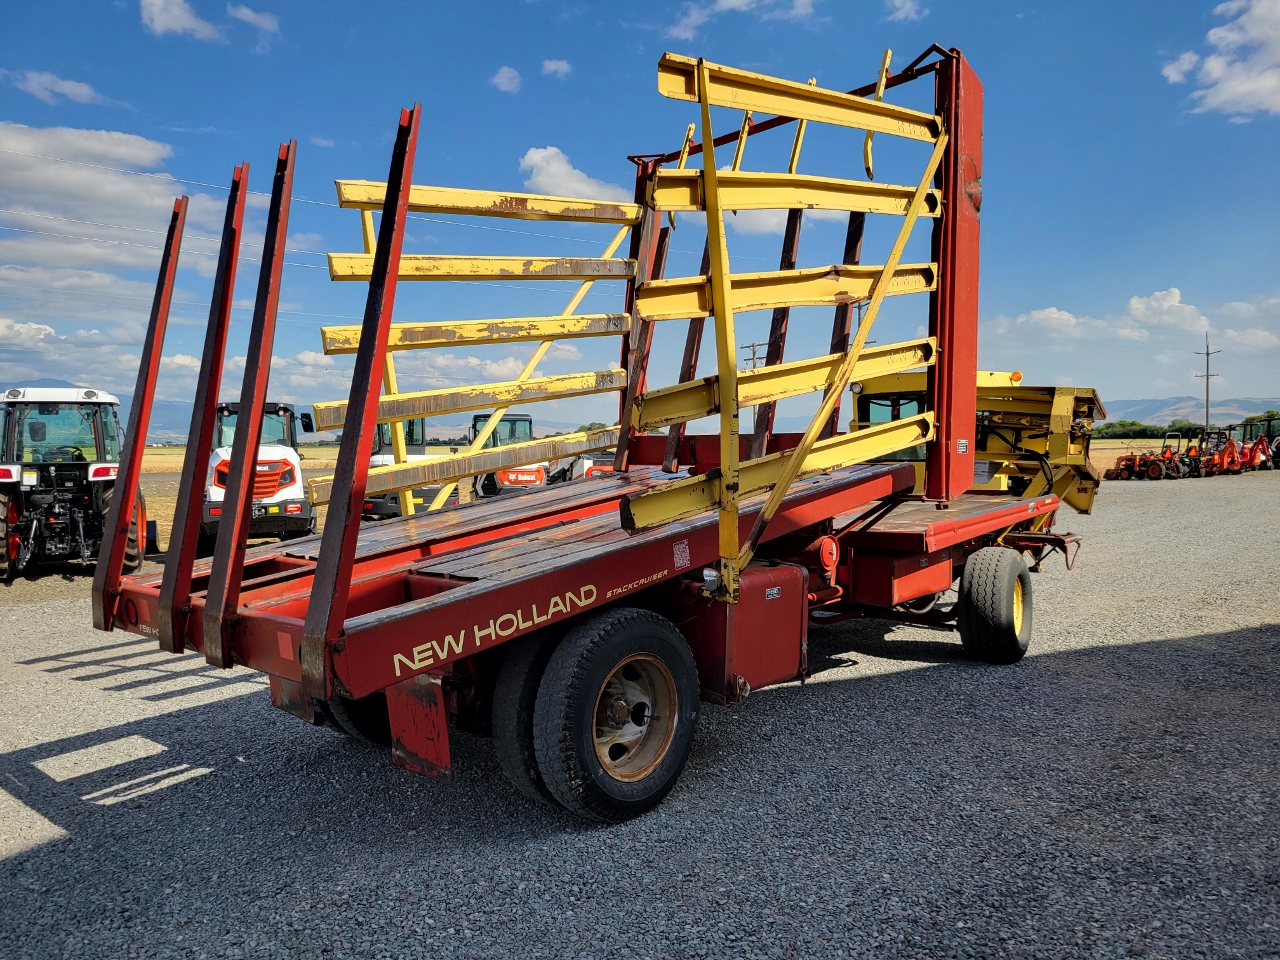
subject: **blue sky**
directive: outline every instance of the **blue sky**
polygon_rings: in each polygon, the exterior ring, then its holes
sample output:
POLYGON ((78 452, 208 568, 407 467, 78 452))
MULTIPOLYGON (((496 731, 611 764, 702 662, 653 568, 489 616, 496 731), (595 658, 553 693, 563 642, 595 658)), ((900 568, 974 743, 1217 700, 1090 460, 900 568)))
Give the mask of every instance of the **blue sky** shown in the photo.
MULTIPOLYGON (((293 206, 273 395, 303 402, 346 396, 348 366, 319 354, 319 326, 362 313, 365 286, 329 282, 322 252, 359 249, 358 217, 333 206, 335 178, 385 179, 398 108, 421 100, 424 118, 416 183, 613 196, 631 192, 627 154, 673 149, 697 110, 656 93, 656 63, 664 49, 844 90, 871 80, 887 46, 899 68, 933 42, 963 49, 985 84, 986 106, 980 349, 984 368, 1023 370, 1030 382, 1090 384, 1112 399, 1195 394, 1205 330, 1215 339, 1219 396, 1275 397, 1280 346, 1279 225, 1270 210, 1280 108, 1280 0, 1031 3, 960 0, 718 0, 631 5, 553 0, 477 4, 194 0, 124 0, 98 4, 45 2, 7 9, 0 51, 0 237, 0 382, 50 375, 130 391, 168 212, 177 191, 193 197, 160 396, 190 398, 216 246, 225 190, 234 163, 250 160, 252 189, 268 191, 276 144, 293 136, 300 144, 295 197, 317 201, 293 206)), ((411 222, 409 249, 421 252, 595 255, 609 241, 609 228, 433 218, 411 222)), ((558 313, 572 291, 562 284, 401 284, 398 320, 558 313)), ((422 388, 504 378, 518 370, 529 349, 493 347, 403 357, 404 387, 422 388)), ((730 220, 729 243, 735 271, 775 269, 781 217, 745 214, 730 220)), ((860 178, 861 135, 810 125, 800 170, 860 178)), ((616 361, 616 340, 562 346, 541 367, 546 373, 605 368, 616 361)), ((877 178, 914 183, 924 159, 919 149, 881 137, 876 144, 877 178)), ((838 261, 844 225, 811 217, 801 240, 801 265, 838 261)), ((825 353, 830 311, 797 311, 789 345, 791 357, 825 353)), ((888 307, 872 336, 883 342, 915 336, 924 305, 902 298, 888 307)), ((681 219, 668 275, 695 272, 704 233, 696 219, 681 219)), ((778 169, 791 146, 789 129, 749 144, 743 169, 778 169)), ((550 420, 614 419, 615 406, 597 399, 554 404, 536 414, 550 420)), ((672 379, 684 324, 665 324, 658 334, 653 378, 672 379)), ((582 307, 592 313, 619 310, 621 291, 600 283, 582 307)), ((893 225, 880 223, 868 235, 867 262, 884 257, 893 225)), ((235 299, 251 304, 258 264, 244 262, 235 299)), ((741 319, 740 340, 763 340, 768 316, 741 319)), ((897 102, 927 108, 919 83, 889 94, 897 102)), ((237 310, 231 353, 242 354, 249 310, 237 310)), ((249 240, 260 239, 266 199, 255 197, 249 240)), ((716 111, 715 132, 736 129, 741 115, 716 111)), ((223 395, 235 395, 240 370, 234 365, 223 395)), ((928 256, 922 239, 907 256, 928 256)))

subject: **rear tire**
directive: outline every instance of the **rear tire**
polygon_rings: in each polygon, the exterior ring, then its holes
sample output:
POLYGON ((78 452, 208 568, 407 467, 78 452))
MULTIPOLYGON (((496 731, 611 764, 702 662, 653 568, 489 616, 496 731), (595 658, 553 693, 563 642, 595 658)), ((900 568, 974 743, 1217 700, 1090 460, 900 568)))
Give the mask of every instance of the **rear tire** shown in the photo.
POLYGON ((10 581, 16 571, 16 564, 17 558, 10 555, 9 546, 9 514, 12 500, 9 494, 0 492, 0 583, 6 583, 10 581))
POLYGON ((987 547, 977 551, 966 560, 961 582, 957 625, 964 649, 973 658, 992 664, 1012 664, 1022 659, 1028 649, 1032 632, 1032 585, 1029 571, 1020 553, 1009 548, 987 547))
MULTIPOLYGON (((139 530, 145 530, 145 500, 141 492, 139 491, 128 534, 122 569, 124 574, 133 574, 140 570, 143 562, 143 552, 139 537, 139 530)), ((114 498, 114 487, 104 489, 102 497, 103 507, 103 524, 105 529, 107 524, 111 522, 110 513, 114 498)))
POLYGON ((328 701, 328 711, 339 728, 352 737, 374 745, 389 747, 392 741, 386 693, 378 692, 357 700, 340 697, 328 701))
POLYGON ((491 711, 492 734, 498 762, 505 776, 520 792, 531 799, 555 807, 558 802, 546 785, 537 763, 534 730, 534 718, 539 686, 548 663, 559 641, 559 636, 541 633, 513 643, 500 668, 494 690, 491 711))
POLYGON ((695 662, 683 636, 668 620, 649 611, 619 607, 582 622, 568 633, 551 657, 540 684, 534 715, 535 750, 540 772, 550 792, 565 808, 589 820, 619 822, 641 815, 661 802, 674 786, 691 752, 699 701, 699 685, 695 662))
POLYGON ((1149 480, 1159 480, 1163 478, 1165 474, 1165 469, 1163 464, 1159 462, 1153 462, 1148 465, 1146 469, 1146 475, 1149 480))

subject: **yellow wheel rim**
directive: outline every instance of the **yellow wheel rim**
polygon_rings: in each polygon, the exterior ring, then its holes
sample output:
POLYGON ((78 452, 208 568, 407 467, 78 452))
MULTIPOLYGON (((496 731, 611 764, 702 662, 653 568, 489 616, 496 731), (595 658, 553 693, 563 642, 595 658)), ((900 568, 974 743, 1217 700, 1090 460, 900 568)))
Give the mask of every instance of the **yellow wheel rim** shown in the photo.
POLYGON ((1021 580, 1020 578, 1015 580, 1013 595, 1013 623, 1016 634, 1020 635, 1023 627, 1024 607, 1023 589, 1021 580))

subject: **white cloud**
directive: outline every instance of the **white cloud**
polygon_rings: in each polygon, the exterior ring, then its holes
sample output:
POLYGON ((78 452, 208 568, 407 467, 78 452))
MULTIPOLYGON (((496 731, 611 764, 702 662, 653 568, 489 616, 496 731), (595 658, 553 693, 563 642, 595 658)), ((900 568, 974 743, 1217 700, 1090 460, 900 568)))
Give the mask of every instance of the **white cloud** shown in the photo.
POLYGON ((107 104, 112 102, 100 94, 90 84, 62 78, 50 72, 26 71, 12 75, 16 87, 47 104, 55 105, 65 99, 82 104, 107 104))
POLYGON ((1194 71, 1198 89, 1191 94, 1196 103, 1195 112, 1219 111, 1243 120, 1242 115, 1259 112, 1280 115, 1280 0, 1230 0, 1213 8, 1216 15, 1233 19, 1210 30, 1205 39, 1214 51, 1202 57, 1193 51, 1185 52, 1162 68, 1163 74, 1170 83, 1183 83, 1194 71))
POLYGON ((310 138, 310 142, 317 147, 326 148, 333 148, 335 141, 332 139, 315 136, 310 138))
POLYGON ((784 3, 777 0, 713 0, 703 4, 692 2, 686 3, 679 17, 665 33, 668 38, 687 41, 695 39, 701 27, 719 13, 758 11, 762 19, 805 19, 813 14, 816 0, 790 0, 784 3))
POLYGON ((1199 63, 1200 59, 1199 55, 1192 51, 1186 51, 1173 60, 1164 64, 1161 71, 1163 76, 1171 83, 1177 84, 1184 83, 1191 72, 1199 63))
POLYGON ((516 93, 521 89, 522 78, 518 71, 511 67, 504 65, 490 78, 490 82, 499 90, 506 93, 516 93))
POLYGON ((1166 324, 1190 331, 1206 331, 1210 329, 1209 321, 1197 308, 1189 304, 1182 303, 1179 289, 1175 287, 1162 291, 1158 291, 1147 297, 1133 296, 1129 301, 1129 316, 1138 323, 1149 325, 1166 324))
POLYGON ((529 148, 519 161, 519 169, 529 174, 524 183, 525 187, 537 193, 564 196, 627 202, 632 199, 632 192, 617 184, 598 180, 572 166, 568 157, 558 147, 529 148))
POLYGON ((142 22, 149 31, 158 36, 169 34, 186 35, 205 40, 216 40, 221 38, 221 34, 217 28, 197 15, 186 0, 141 0, 140 6, 142 22))
POLYGON ((325 252, 323 237, 317 233, 300 232, 288 235, 286 245, 290 250, 312 252, 325 252))
POLYGON ((336 364, 333 357, 315 351, 305 350, 300 352, 296 355, 296 359, 301 363, 308 366, 314 366, 331 367, 336 364))
POLYGON ((575 344, 561 341, 556 343, 551 346, 546 355, 548 359, 559 360, 578 360, 582 358, 582 354, 579 348, 575 344))
POLYGON ((922 7, 919 0, 886 0, 886 6, 889 11, 888 21, 920 21, 930 12, 928 7, 922 7))
POLYGON ((1259 328, 1249 328, 1239 331, 1229 328, 1224 331, 1224 335, 1229 339, 1255 349, 1269 349, 1280 345, 1280 337, 1269 331, 1259 328))
POLYGON ((269 49, 271 38, 280 34, 279 18, 271 13, 255 11, 244 5, 235 5, 228 3, 227 8, 227 16, 255 26, 260 32, 255 52, 264 53, 269 49))
MULTIPOLYGON (((784 235, 787 218, 787 210, 744 210, 734 212, 725 217, 725 222, 736 233, 742 235, 784 235)), ((842 211, 816 210, 804 211, 804 221, 824 221, 846 223, 849 215, 842 211)), ((702 215, 698 214, 697 219, 702 220, 702 215)))
POLYGON ((562 78, 566 76, 570 73, 572 68, 570 62, 560 59, 549 59, 542 62, 542 74, 562 78))

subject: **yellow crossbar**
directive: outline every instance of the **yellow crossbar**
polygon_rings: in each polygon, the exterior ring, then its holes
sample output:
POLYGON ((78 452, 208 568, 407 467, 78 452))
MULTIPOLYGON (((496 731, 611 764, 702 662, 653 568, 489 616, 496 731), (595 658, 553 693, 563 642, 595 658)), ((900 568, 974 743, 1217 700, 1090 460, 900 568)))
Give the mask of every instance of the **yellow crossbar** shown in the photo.
MULTIPOLYGON (((424 348, 449 347, 473 343, 513 342, 623 335, 630 331, 630 318, 628 314, 587 314, 581 315, 542 317, 524 317, 484 320, 465 320, 418 323, 393 323, 390 327, 388 349, 394 351, 424 348)), ((321 327, 324 354, 331 355, 350 354, 357 352, 361 327, 357 325, 321 327)))
MULTIPOLYGON (((401 257, 399 278, 403 280, 443 281, 460 280, 584 280, 629 279, 635 275, 635 261, 623 258, 584 258, 499 256, 483 257, 405 254, 401 257)), ((371 280, 374 256, 366 254, 330 253, 328 259, 331 280, 366 281, 371 280)))
MULTIPOLYGON (((632 203, 533 194, 413 185, 410 190, 409 209, 414 212, 460 215, 493 216, 513 219, 575 221, 634 225, 640 221, 640 207, 632 203)), ((361 180, 337 180, 336 184, 339 207, 381 211, 385 202, 386 183, 361 180)))
MULTIPOLYGON (((828 306, 867 300, 884 268, 880 265, 834 265, 805 269, 731 275, 732 308, 736 312, 800 306, 828 306)), ((686 277, 651 281, 640 285, 636 295, 638 312, 645 320, 663 320, 710 316, 711 312, 711 294, 707 277, 686 277)), ((915 264, 899 266, 886 286, 885 295, 901 295, 932 291, 936 285, 937 264, 915 264)))
MULTIPOLYGON (((570 374, 434 390, 401 393, 381 397, 379 401, 377 417, 379 422, 391 422, 422 417, 487 409, 497 405, 512 405, 623 390, 626 386, 626 372, 619 368, 602 371, 570 374)), ((313 403, 316 427, 323 430, 340 429, 344 424, 348 401, 330 401, 313 403)))
MULTIPOLYGON (((845 126, 930 142, 935 142, 941 131, 941 119, 929 114, 840 92, 711 63, 704 63, 709 78, 707 100, 711 105, 845 126)), ((664 96, 675 100, 699 101, 698 60, 666 52, 660 60, 658 68, 658 90, 664 96)))
MULTIPOLYGON (((731 210, 780 209, 821 209, 905 216, 916 187, 784 173, 719 171, 718 178, 722 207, 731 210)), ((659 170, 652 185, 651 200, 656 209, 671 211, 694 211, 704 209, 701 171, 694 169, 659 170)), ((941 211, 941 190, 930 190, 926 197, 921 216, 938 217, 941 211)))

